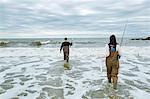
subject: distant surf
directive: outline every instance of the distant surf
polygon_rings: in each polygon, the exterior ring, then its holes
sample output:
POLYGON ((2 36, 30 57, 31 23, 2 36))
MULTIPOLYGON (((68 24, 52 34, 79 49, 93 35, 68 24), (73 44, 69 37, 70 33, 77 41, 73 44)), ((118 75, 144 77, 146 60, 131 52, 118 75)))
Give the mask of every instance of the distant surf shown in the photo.
MULTIPOLYGON (((38 47, 42 47, 55 48, 59 47, 61 43, 63 40, 63 38, 29 38, 25 39, 0 39, 0 47, 31 47, 29 48, 38 47)), ((107 44, 109 40, 108 38, 70 38, 69 41, 73 42, 73 46, 74 48, 78 48, 95 47, 102 47, 106 45, 104 44, 107 44)), ((150 41, 134 41, 129 38, 125 38, 122 45, 125 46, 148 46, 150 45, 150 41)), ((118 38, 118 43, 120 42, 120 38, 118 38)))

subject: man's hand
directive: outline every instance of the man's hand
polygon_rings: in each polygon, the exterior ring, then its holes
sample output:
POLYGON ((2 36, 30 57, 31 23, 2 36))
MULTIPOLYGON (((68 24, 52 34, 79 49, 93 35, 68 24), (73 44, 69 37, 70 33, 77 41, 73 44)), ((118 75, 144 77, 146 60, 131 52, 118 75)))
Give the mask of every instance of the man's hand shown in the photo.
POLYGON ((72 42, 71 41, 70 46, 72 46, 72 42))

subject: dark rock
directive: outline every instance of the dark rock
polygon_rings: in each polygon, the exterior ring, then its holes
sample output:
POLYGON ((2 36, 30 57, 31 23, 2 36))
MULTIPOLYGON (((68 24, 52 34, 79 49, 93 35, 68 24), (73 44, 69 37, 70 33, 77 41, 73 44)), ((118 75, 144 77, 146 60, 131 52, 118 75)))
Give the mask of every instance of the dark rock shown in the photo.
POLYGON ((150 40, 150 37, 145 37, 147 38, 133 38, 130 40, 150 40))

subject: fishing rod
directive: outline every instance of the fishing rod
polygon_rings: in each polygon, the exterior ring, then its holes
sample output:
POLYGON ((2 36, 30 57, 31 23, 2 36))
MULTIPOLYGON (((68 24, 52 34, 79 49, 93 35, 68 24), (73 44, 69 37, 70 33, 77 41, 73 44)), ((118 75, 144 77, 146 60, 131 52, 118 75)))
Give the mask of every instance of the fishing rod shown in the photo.
POLYGON ((121 46, 123 42, 123 40, 126 30, 128 22, 128 20, 127 20, 125 25, 124 28, 121 40, 120 45, 121 46))

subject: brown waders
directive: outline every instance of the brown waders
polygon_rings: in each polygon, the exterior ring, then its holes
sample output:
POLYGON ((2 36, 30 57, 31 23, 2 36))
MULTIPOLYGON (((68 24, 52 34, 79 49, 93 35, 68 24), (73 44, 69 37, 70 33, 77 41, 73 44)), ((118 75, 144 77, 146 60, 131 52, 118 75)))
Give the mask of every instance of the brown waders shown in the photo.
POLYGON ((64 46, 63 50, 64 56, 64 61, 65 59, 68 63, 69 61, 69 46, 64 46))
POLYGON ((118 55, 118 51, 114 51, 116 52, 111 52, 110 54, 106 59, 107 74, 107 75, 109 83, 111 83, 111 79, 113 84, 114 89, 117 89, 117 83, 118 77, 119 63, 118 55))

